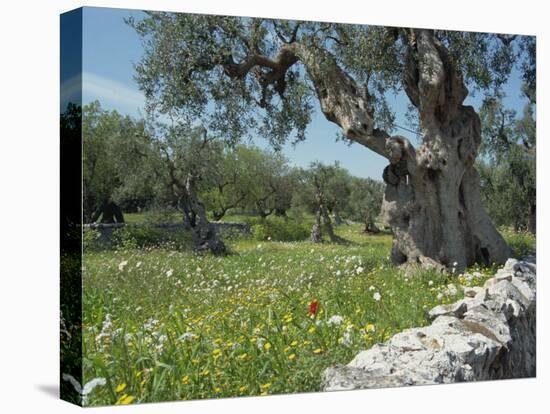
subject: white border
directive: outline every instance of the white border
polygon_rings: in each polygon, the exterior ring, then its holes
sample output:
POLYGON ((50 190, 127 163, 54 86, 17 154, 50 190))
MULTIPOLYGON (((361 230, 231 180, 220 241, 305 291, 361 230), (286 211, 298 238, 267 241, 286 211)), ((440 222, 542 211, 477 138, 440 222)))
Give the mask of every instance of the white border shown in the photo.
MULTIPOLYGON (((59 157, 58 153, 59 63, 59 13, 84 5, 77 1, 12 1, 2 4, 1 44, 0 153, 0 217, 1 221, 0 285, 0 411, 8 413, 16 412, 65 413, 75 412, 79 409, 53 397, 58 377, 58 259, 59 157)), ((544 352, 547 347, 547 281, 544 272, 548 267, 545 255, 548 242, 547 221, 542 213, 548 205, 544 177, 549 172, 545 162, 540 162, 538 184, 538 259, 539 263, 538 306, 538 379, 349 392, 305 394, 259 398, 242 398, 147 405, 124 408, 90 409, 86 412, 131 412, 150 413, 198 412, 279 413, 285 410, 298 413, 338 412, 345 409, 367 412, 390 412, 401 410, 426 413, 486 412, 541 412, 540 405, 546 401, 543 390, 549 389, 547 357, 544 352)), ((336 2, 299 2, 295 0, 260 1, 166 0, 149 1, 141 0, 88 0, 85 5, 243 15, 376 24, 531 34, 538 35, 538 145, 539 161, 547 154, 549 131, 547 126, 550 66, 547 53, 549 33, 543 0, 495 1, 463 0, 459 2, 394 0, 379 2, 340 0, 336 2)))

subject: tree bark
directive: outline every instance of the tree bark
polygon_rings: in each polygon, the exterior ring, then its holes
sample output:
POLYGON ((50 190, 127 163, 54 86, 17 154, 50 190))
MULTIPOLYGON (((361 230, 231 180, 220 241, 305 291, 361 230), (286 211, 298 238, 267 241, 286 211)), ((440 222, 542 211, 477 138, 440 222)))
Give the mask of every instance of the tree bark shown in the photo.
POLYGON ((322 241, 321 228, 321 207, 319 207, 316 212, 315 217, 314 223, 312 227, 310 238, 313 243, 321 243, 322 241))
POLYGON ((445 49, 429 30, 415 30, 410 33, 408 52, 406 58, 405 89, 411 101, 419 110, 423 141, 413 158, 408 155, 390 159, 390 165, 385 168, 383 178, 387 184, 382 207, 384 217, 394 233, 392 257, 396 263, 416 263, 427 266, 464 268, 476 262, 487 263, 504 263, 511 254, 511 250, 492 224, 481 202, 479 176, 473 165, 481 139, 479 117, 471 106, 461 105, 468 93, 461 76, 445 49))
POLYGON ((364 233, 376 234, 380 233, 380 230, 376 225, 371 215, 370 214, 366 216, 365 223, 364 233))
POLYGON ((203 203, 199 199, 197 194, 195 180, 193 176, 189 174, 186 179, 185 186, 188 209, 194 213, 194 222, 191 228, 192 235, 194 243, 198 251, 209 251, 216 254, 224 253, 226 249, 225 245, 222 240, 218 238, 214 228, 208 220, 206 210, 203 203))
POLYGON ((329 236, 331 242, 339 242, 340 238, 334 233, 334 231, 328 210, 325 205, 326 204, 321 204, 320 208, 323 220, 323 223, 326 231, 329 236))

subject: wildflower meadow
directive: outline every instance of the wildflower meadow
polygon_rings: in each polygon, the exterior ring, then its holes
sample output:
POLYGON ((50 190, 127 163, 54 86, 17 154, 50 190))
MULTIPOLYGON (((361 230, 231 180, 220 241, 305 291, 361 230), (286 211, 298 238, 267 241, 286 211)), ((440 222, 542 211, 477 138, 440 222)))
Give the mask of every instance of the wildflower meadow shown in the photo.
MULTIPOLYGON (((405 273, 391 264, 388 255, 391 244, 390 234, 365 235, 358 224, 338 226, 338 234, 351 242, 345 245, 327 243, 260 241, 247 237, 232 239, 228 255, 216 256, 168 247, 126 248, 85 252, 83 268, 83 351, 84 383, 91 383, 82 402, 88 406, 317 391, 323 370, 332 365, 346 363, 358 352, 388 339, 395 333, 407 328, 428 324, 427 313, 434 305, 453 302, 462 295, 462 287, 480 285, 495 271, 495 267, 469 269, 462 274, 427 272, 405 273)), ((534 241, 528 236, 520 238, 510 233, 509 238, 521 248, 528 249, 534 241)))

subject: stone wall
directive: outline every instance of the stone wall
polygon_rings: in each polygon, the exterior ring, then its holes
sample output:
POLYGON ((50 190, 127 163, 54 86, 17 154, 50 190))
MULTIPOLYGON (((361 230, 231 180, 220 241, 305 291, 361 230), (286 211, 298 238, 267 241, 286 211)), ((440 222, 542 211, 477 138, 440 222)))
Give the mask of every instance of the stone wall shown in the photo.
POLYGON ((431 325, 425 327, 408 329, 394 336, 389 340, 360 353, 348 365, 329 368, 324 373, 322 389, 328 391, 388 387, 408 385, 446 383, 528 377, 536 377, 536 257, 528 257, 519 261, 512 259, 481 287, 464 289, 465 298, 453 304, 437 306, 430 311, 431 325))
MULTIPOLYGON (((122 223, 95 223, 93 224, 85 224, 83 228, 90 228, 99 231, 100 235, 99 241, 102 243, 108 243, 110 242, 113 231, 119 228, 126 227, 144 227, 144 224, 136 224, 132 223, 128 224, 122 223)), ((246 223, 212 221, 210 223, 214 230, 223 237, 227 232, 237 232, 243 234, 250 234, 251 229, 250 224, 246 223)), ((158 224, 153 227, 171 232, 184 231, 189 231, 184 224, 158 224)))

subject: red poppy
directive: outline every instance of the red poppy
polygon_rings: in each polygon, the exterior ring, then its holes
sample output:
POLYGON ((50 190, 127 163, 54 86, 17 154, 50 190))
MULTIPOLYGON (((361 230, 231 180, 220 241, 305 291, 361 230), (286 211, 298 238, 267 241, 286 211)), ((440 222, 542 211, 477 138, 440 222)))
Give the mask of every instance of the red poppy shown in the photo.
POLYGON ((310 303, 309 308, 309 312, 308 310, 309 315, 316 315, 318 310, 318 301, 316 300, 314 300, 310 303))

